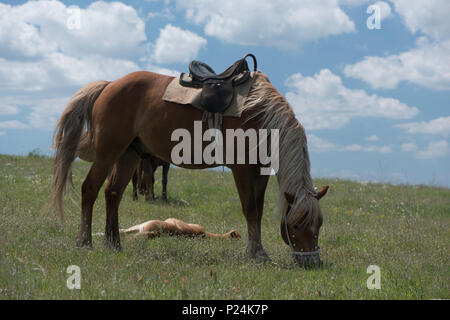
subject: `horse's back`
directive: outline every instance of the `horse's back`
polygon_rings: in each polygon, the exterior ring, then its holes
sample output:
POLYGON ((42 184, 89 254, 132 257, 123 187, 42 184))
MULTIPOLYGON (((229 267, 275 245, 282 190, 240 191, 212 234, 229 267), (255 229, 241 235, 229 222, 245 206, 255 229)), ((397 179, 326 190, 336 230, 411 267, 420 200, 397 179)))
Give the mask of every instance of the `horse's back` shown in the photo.
POLYGON ((167 86, 173 78, 168 76, 147 71, 137 71, 126 75, 110 83, 102 92, 95 102, 92 113, 93 124, 96 132, 105 131, 105 134, 117 133, 119 132, 125 135, 136 136, 139 119, 143 119, 147 106, 161 103, 162 97, 167 86))

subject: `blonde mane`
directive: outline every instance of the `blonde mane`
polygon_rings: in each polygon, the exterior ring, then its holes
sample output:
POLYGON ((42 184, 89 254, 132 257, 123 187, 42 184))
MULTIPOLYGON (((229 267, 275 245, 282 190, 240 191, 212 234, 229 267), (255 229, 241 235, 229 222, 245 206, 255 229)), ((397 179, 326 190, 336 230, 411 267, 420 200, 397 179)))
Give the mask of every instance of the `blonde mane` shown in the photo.
POLYGON ((284 192, 287 192, 295 196, 296 202, 291 206, 303 206, 302 210, 297 210, 305 214, 301 216, 289 215, 288 223, 295 223, 303 219, 302 226, 308 225, 317 219, 320 210, 317 202, 314 197, 316 193, 310 173, 310 162, 305 131, 301 123, 297 120, 293 111, 289 104, 286 100, 270 82, 266 75, 258 72, 244 104, 243 108, 243 112, 248 111, 249 116, 245 121, 255 118, 259 118, 259 127, 265 129, 279 129, 279 169, 276 175, 279 185, 279 200, 281 213, 284 219, 283 214, 287 209, 287 201, 284 200, 284 192))

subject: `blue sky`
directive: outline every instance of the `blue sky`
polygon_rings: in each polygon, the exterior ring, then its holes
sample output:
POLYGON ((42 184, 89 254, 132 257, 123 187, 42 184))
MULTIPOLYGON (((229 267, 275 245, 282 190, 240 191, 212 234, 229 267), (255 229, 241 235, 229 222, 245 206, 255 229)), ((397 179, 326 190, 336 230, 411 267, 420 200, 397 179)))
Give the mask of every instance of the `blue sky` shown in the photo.
POLYGON ((450 185, 450 20, 450 3, 446 1, 397 0, 377 1, 338 0, 304 1, 228 0, 223 2, 200 0, 98 2, 80 1, 0 1, 0 153, 24 155, 34 149, 49 154, 54 125, 69 99, 82 85, 100 79, 113 80, 135 70, 147 70, 169 74, 187 71, 188 62, 193 59, 204 60, 219 72, 249 51, 257 56, 259 67, 287 99, 306 129, 311 157, 313 177, 335 177, 397 183, 450 185), (369 29, 366 22, 375 12, 366 13, 371 4, 380 14, 380 29, 369 29))

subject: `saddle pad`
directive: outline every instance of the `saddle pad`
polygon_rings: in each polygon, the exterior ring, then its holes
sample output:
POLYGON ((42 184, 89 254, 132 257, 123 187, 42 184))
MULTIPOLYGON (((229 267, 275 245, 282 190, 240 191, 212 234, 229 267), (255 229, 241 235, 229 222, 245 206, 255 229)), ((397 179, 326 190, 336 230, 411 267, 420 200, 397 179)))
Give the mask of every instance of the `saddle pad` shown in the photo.
MULTIPOLYGON (((201 88, 197 88, 185 87, 179 84, 179 78, 175 77, 169 84, 162 98, 164 101, 187 105, 189 104, 201 110, 205 110, 200 105, 201 88)), ((224 116, 237 117, 241 117, 242 110, 247 96, 255 78, 255 72, 251 72, 249 79, 244 83, 234 88, 235 92, 232 101, 230 105, 223 114, 224 116)))

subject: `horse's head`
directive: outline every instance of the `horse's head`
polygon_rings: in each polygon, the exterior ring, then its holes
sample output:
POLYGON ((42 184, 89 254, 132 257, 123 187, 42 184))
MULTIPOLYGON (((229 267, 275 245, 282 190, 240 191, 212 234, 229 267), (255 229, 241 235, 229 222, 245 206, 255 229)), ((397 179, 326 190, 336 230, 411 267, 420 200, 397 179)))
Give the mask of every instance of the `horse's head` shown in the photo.
POLYGON ((286 244, 290 246, 293 253, 294 258, 299 265, 303 267, 315 267, 321 265, 320 254, 320 249, 318 243, 319 231, 322 225, 323 219, 322 213, 318 202, 327 192, 329 186, 325 186, 315 195, 306 194, 300 199, 296 199, 294 195, 285 192, 284 195, 287 205, 283 207, 286 208, 281 222, 281 235, 286 244))

